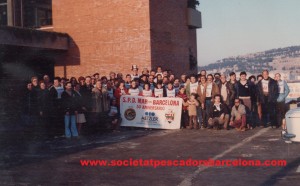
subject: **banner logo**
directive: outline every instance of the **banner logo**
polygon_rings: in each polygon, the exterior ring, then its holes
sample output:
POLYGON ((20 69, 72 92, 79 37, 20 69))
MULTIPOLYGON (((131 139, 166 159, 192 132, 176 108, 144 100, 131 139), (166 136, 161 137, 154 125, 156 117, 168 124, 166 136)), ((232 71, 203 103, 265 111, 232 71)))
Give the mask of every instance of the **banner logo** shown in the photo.
POLYGON ((166 114, 165 112, 165 117, 169 124, 170 123, 173 121, 174 121, 175 115, 175 113, 171 110, 169 110, 166 114))
POLYGON ((142 123, 144 121, 148 121, 156 123, 157 121, 158 123, 158 118, 155 114, 155 112, 145 112, 141 119, 142 123))
POLYGON ((136 115, 136 111, 134 109, 130 108, 128 108, 124 113, 125 118, 128 120, 130 120, 130 121, 135 119, 136 115))

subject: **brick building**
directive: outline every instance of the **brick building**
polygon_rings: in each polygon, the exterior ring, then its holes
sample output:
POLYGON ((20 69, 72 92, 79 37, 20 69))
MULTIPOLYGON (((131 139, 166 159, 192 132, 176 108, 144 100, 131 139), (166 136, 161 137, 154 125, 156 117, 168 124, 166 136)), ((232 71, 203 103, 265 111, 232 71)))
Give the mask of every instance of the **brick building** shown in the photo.
MULTIPOLYGON (((197 67, 196 58, 196 28, 201 28, 201 13, 195 9, 195 0, 62 0, 0 0, 0 82, 1 86, 0 93, 0 105, 6 105, 0 108, 0 123, 15 123, 12 118, 18 119, 19 114, 21 97, 31 76, 36 75, 40 77, 47 73, 51 78, 58 76, 70 78, 72 76, 91 75, 98 71, 102 75, 107 75, 111 71, 126 73, 131 73, 130 69, 133 64, 137 65, 141 69, 145 68, 152 69, 159 65, 166 69, 171 69, 175 74, 182 73, 196 72, 197 67)), ((6 125, 0 125, 0 129, 6 125)))
POLYGON ((51 76, 69 77, 73 76, 88 75, 98 72, 102 75, 107 75, 111 71, 126 73, 130 73, 131 65, 136 64, 141 69, 145 68, 152 69, 159 65, 166 69, 171 69, 176 73, 187 73, 196 71, 197 64, 192 59, 197 57, 196 34, 196 28, 201 28, 201 14, 193 7, 187 4, 192 0, 104 0, 98 1, 70 0, 0 0, 0 24, 4 25, 31 29, 1 28, 0 46, 3 50, 0 63, 9 61, 12 65, 25 65, 35 73, 39 75, 49 71, 51 76))
POLYGON ((196 28, 188 26, 188 9, 186 0, 114 0, 116 1, 109 0, 93 1, 88 3, 84 0, 78 0, 74 4, 72 0, 52 0, 53 22, 53 31, 68 33, 76 44, 71 46, 80 48, 76 55, 71 47, 69 53, 64 60, 60 60, 55 67, 55 72, 61 76, 67 76, 85 74, 91 74, 97 71, 106 76, 112 70, 118 72, 129 73, 131 65, 136 64, 141 68, 146 68, 150 69, 160 65, 164 68, 171 69, 176 73, 189 72, 190 70, 189 57, 190 53, 196 57, 196 28), (68 7, 67 9, 61 7, 68 7))

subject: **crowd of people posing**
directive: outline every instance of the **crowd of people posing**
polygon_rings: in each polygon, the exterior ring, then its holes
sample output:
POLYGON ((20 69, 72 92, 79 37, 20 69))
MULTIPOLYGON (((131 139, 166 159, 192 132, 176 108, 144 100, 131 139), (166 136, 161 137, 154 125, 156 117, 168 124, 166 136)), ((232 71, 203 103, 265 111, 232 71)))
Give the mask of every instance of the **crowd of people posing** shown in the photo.
POLYGON ((289 93, 289 88, 286 82, 281 79, 281 75, 277 73, 274 78, 269 77, 269 70, 264 70, 260 75, 247 77, 246 72, 240 72, 238 81, 236 73, 232 72, 228 76, 218 73, 208 75, 204 69, 197 74, 188 75, 182 74, 179 78, 169 70, 164 70, 160 67, 154 70, 149 71, 145 68, 140 74, 136 65, 132 65, 132 74, 125 75, 118 73, 110 72, 109 77, 101 76, 97 73, 90 76, 76 78, 72 76, 70 79, 55 77, 52 82, 47 74, 40 80, 36 77, 31 77, 31 82, 27 84, 27 90, 23 100, 23 122, 28 123, 36 123, 44 128, 49 138, 59 134, 60 129, 64 129, 64 134, 66 138, 76 137, 82 133, 82 127, 85 122, 93 131, 102 128, 108 128, 118 132, 121 121, 120 112, 120 96, 127 95, 151 97, 177 97, 183 99, 181 123, 181 128, 196 129, 231 129, 235 128, 239 131, 243 131, 254 128, 259 126, 277 128, 284 125, 284 118, 286 111, 285 100, 289 93))

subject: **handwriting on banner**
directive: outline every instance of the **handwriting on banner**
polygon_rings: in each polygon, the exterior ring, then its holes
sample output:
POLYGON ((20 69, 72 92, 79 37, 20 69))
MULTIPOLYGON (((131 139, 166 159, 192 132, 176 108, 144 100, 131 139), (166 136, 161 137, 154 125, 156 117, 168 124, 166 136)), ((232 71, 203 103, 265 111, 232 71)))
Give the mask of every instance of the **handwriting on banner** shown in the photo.
POLYGON ((180 106, 180 104, 178 100, 168 100, 170 99, 162 100, 151 100, 153 101, 143 98, 127 97, 123 97, 122 102, 125 103, 137 103, 136 106, 137 109, 141 109, 160 110, 165 110, 165 107, 161 107, 166 105, 175 106, 180 106))

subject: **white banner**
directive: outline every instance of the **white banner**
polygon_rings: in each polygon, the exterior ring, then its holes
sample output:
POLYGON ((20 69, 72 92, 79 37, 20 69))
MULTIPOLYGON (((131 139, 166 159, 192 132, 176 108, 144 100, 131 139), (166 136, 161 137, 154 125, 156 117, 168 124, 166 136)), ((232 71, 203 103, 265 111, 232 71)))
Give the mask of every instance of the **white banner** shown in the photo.
POLYGON ((121 126, 128 126, 148 128, 165 129, 179 129, 180 127, 181 116, 182 106, 182 98, 169 98, 165 97, 159 98, 149 97, 135 96, 123 95, 120 100, 120 111, 122 119, 121 126))

